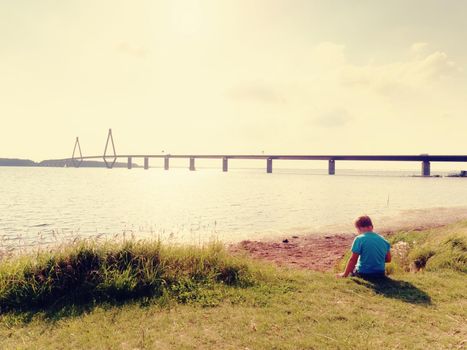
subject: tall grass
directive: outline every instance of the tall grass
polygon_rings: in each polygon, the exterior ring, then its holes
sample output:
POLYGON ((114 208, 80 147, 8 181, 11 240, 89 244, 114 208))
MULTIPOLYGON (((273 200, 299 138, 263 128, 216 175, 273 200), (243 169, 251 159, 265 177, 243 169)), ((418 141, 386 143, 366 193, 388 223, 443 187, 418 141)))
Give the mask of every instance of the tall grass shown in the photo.
POLYGON ((159 297, 165 295, 172 296, 183 302, 196 297, 196 290, 218 284, 237 286, 249 286, 253 280, 248 264, 242 259, 228 255, 221 244, 213 244, 203 247, 192 247, 164 246, 159 242, 137 241, 128 241, 119 243, 105 242, 98 243, 80 242, 53 252, 44 252, 3 261, 0 267, 0 312, 41 307, 53 304, 82 303, 93 301, 118 301, 146 296, 159 297))
POLYGON ((406 256, 396 256, 395 263, 400 268, 404 270, 419 271, 419 270, 436 271, 447 269, 467 273, 467 222, 464 221, 444 227, 423 231, 400 232, 389 238, 394 248, 403 244, 408 247, 406 256))

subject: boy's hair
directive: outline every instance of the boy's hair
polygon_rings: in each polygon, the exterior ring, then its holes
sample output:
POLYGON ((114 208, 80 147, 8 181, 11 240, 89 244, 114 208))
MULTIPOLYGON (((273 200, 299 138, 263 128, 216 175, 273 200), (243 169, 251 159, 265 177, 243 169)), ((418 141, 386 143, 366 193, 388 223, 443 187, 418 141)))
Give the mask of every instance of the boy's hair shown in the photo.
POLYGON ((370 217, 365 215, 366 216, 360 216, 355 222, 355 227, 359 228, 373 226, 372 221, 370 217))

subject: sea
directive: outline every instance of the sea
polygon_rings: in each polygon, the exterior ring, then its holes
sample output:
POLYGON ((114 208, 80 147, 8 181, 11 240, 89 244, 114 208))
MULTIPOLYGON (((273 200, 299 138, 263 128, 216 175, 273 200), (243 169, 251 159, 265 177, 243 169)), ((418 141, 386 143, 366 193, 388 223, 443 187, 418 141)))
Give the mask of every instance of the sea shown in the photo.
POLYGON ((273 174, 266 174, 264 168, 237 168, 224 173, 218 168, 207 168, 190 171, 185 168, 173 168, 167 171, 157 168, 147 170, 139 169, 0 167, 0 249, 20 250, 69 240, 126 237, 134 239, 159 239, 166 242, 198 244, 213 240, 236 242, 246 239, 260 239, 295 234, 317 234, 331 227, 341 227, 351 231, 353 219, 362 214, 370 215, 376 222, 385 218, 402 216, 409 211, 433 208, 467 208, 467 178, 446 177, 442 172, 439 177, 419 178, 419 171, 407 171, 338 170, 336 175, 330 176, 322 169, 274 169, 273 174))

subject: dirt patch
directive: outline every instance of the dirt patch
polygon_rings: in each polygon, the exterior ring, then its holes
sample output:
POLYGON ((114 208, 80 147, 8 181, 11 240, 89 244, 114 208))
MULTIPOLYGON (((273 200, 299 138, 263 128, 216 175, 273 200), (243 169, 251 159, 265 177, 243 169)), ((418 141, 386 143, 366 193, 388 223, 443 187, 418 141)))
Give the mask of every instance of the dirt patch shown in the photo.
POLYGON ((233 253, 246 252, 255 259, 259 259, 271 261, 281 266, 291 266, 318 271, 328 271, 333 269, 336 264, 345 254, 350 248, 352 242, 355 236, 351 234, 334 234, 336 235, 318 236, 295 236, 286 238, 287 242, 279 241, 256 241, 246 240, 230 246, 229 249, 233 253))

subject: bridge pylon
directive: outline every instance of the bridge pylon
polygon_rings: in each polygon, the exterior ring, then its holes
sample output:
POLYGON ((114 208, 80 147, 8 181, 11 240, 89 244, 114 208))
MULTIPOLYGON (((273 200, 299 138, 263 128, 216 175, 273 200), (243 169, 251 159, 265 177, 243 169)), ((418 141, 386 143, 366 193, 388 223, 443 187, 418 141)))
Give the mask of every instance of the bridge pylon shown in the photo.
POLYGON ((114 142, 112 133, 112 129, 109 129, 106 143, 103 156, 103 160, 107 168, 111 169, 115 165, 117 158, 117 154, 116 154, 114 142), (113 154, 113 156, 109 156, 108 157, 107 152, 109 145, 109 143, 111 143, 113 154), (111 161, 107 161, 107 157, 111 159, 111 161))
POLYGON ((82 164, 83 160, 81 149, 79 141, 79 137, 76 137, 76 139, 73 150, 71 161, 72 165, 77 168, 82 164), (79 158, 77 158, 76 159, 75 154, 78 149, 79 154, 79 158))

